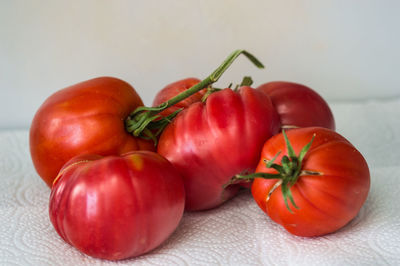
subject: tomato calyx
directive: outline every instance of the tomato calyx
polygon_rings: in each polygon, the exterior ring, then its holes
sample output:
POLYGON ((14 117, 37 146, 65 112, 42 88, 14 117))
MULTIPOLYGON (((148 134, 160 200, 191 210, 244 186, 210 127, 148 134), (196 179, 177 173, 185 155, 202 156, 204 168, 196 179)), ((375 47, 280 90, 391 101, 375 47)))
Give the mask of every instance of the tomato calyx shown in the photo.
POLYGON ((298 155, 296 155, 290 142, 286 134, 285 130, 281 130, 284 137, 287 149, 287 154, 282 157, 280 164, 275 163, 276 158, 280 155, 281 151, 279 152, 270 160, 264 159, 265 167, 274 169, 277 173, 272 174, 270 173, 255 173, 247 175, 237 175, 233 178, 231 180, 228 185, 241 181, 248 182, 256 178, 274 179, 278 179, 277 183, 272 187, 267 196, 268 201, 274 190, 276 190, 280 185, 285 204, 289 212, 293 213, 293 212, 289 205, 289 200, 294 208, 299 209, 299 208, 294 201, 291 191, 291 187, 296 183, 300 176, 309 175, 322 175, 322 173, 308 170, 303 170, 302 165, 304 158, 311 146, 316 135, 314 134, 310 142, 304 146, 298 155))
POLYGON ((259 68, 264 68, 264 65, 254 56, 245 50, 236 50, 228 56, 220 66, 206 78, 199 83, 195 84, 195 85, 156 107, 147 107, 143 106, 136 109, 125 119, 125 127, 128 133, 129 133, 136 137, 141 137, 145 139, 152 139, 156 146, 157 142, 157 137, 170 122, 181 110, 176 111, 168 117, 162 117, 159 113, 203 89, 208 87, 217 81, 239 55, 243 54, 254 64, 259 68))

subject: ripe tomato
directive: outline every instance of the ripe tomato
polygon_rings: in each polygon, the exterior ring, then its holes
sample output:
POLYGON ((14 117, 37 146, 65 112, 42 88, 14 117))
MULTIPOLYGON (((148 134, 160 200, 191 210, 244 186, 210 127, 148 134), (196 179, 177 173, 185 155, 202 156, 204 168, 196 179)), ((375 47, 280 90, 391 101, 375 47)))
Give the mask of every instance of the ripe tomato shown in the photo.
POLYGON ((286 142, 283 134, 278 134, 267 141, 263 148, 255 176, 260 176, 260 178, 255 178, 252 187, 252 194, 259 207, 273 220, 281 225, 292 234, 300 236, 317 236, 334 232, 345 225, 356 216, 366 199, 369 191, 370 183, 370 176, 368 166, 364 158, 356 148, 342 136, 331 130, 317 127, 288 130, 287 135, 295 154, 299 154, 302 149, 316 135, 306 155, 295 156, 286 151, 286 142), (270 179, 261 178, 259 173, 276 174, 283 164, 287 165, 282 171, 287 173, 285 177, 270 179), (271 160, 280 152, 275 161, 280 160, 286 156, 290 158, 287 163, 273 164, 272 169, 265 164, 271 164, 271 160))
POLYGON ((280 127, 278 115, 272 105, 271 101, 267 95, 249 87, 241 87, 236 93, 228 88, 211 94, 205 103, 201 102, 194 103, 180 113, 165 129, 161 135, 158 146, 158 153, 167 158, 180 172, 184 179, 186 194, 186 210, 203 210, 216 207, 235 195, 240 185, 231 185, 225 188, 223 187, 237 174, 250 172, 255 169, 263 143, 274 134, 278 132, 280 127))
POLYGON ((35 115, 30 128, 30 152, 35 167, 38 173, 49 187, 62 166, 73 157, 85 153, 93 153, 103 155, 121 154, 133 150, 143 149, 154 150, 152 143, 134 137, 125 131, 124 120, 136 107, 143 105, 142 101, 133 88, 127 83, 119 79, 108 77, 101 77, 79 83, 61 90, 53 94, 44 102, 35 115))
POLYGON ((316 126, 323 127, 335 130, 335 124, 333 115, 327 103, 320 95, 310 88, 300 84, 289 82, 276 81, 278 82, 271 82, 260 85, 257 89, 269 95, 280 117, 282 126, 283 128, 300 127, 307 127, 316 126))
POLYGON ((184 208, 184 188, 182 179, 177 171, 166 159, 155 153, 147 151, 137 151, 128 153, 122 156, 113 156, 103 157, 95 155, 82 155, 74 158, 62 168, 53 186, 50 198, 49 211, 50 219, 58 234, 68 243, 72 245, 82 252, 91 256, 111 260, 117 260, 136 256, 146 253, 158 246, 171 235, 180 222, 184 208))
MULTIPOLYGON (((155 107, 165 102, 184 91, 199 83, 201 80, 194 78, 186 78, 188 79, 183 79, 170 84, 165 87, 160 91, 159 91, 154 99, 153 104, 151 104, 155 107)), ((193 103, 201 101, 203 97, 207 90, 208 89, 204 89, 197 92, 189 97, 170 107, 158 114, 165 117, 182 108, 186 108, 193 103)))

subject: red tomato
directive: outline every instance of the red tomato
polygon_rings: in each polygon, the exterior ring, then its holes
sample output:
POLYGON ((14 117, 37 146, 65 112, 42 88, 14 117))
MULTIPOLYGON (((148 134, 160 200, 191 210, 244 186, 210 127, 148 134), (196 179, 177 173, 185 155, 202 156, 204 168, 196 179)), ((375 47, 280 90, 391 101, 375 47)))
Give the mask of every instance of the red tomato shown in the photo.
POLYGON ((59 91, 50 96, 42 105, 37 112, 32 122, 30 130, 30 152, 35 167, 38 173, 49 187, 62 166, 73 157, 85 153, 93 153, 103 155, 121 154, 133 150, 143 149, 154 150, 152 143, 134 137, 125 131, 124 119, 137 107, 143 105, 139 96, 129 84, 119 79, 108 77, 101 77, 82 82, 59 91))
POLYGON ((280 116, 281 122, 283 128, 288 127, 288 128, 295 127, 307 127, 316 126, 323 127, 335 130, 335 124, 333 115, 326 101, 318 94, 310 88, 300 84, 289 82, 269 82, 258 87, 257 89, 267 94, 271 99, 277 111, 280 116))
MULTIPOLYGON (((294 178, 293 182, 288 185, 297 208, 287 200, 291 212, 285 204, 285 200, 282 192, 284 179, 273 179, 255 178, 252 186, 252 194, 259 207, 273 220, 281 225, 292 234, 300 236, 317 236, 334 232, 345 225, 356 216, 366 199, 369 191, 370 183, 370 176, 368 166, 364 158, 356 148, 342 136, 331 130, 317 127, 288 130, 287 136, 296 154, 300 152, 305 145, 310 142, 315 133, 315 138, 310 148, 306 154, 299 168, 300 174, 294 178)), ((273 137, 266 142, 263 148, 260 161, 255 173, 267 173, 274 174, 278 172, 272 168, 267 168, 266 163, 272 159, 277 153, 281 152, 275 161, 279 161, 288 154, 283 134, 282 133, 273 137)))
POLYGON ((280 127, 279 118, 268 96, 261 92, 249 87, 241 87, 237 93, 228 88, 211 94, 205 103, 199 102, 193 104, 179 114, 165 129, 161 135, 158 146, 158 152, 169 160, 183 176, 186 190, 186 210, 203 210, 216 207, 235 195, 240 185, 231 185, 226 188, 223 187, 237 174, 252 172, 256 166, 263 143, 274 134, 278 132, 280 127))
POLYGON ((63 167, 52 188, 50 199, 49 211, 51 222, 60 236, 68 243, 72 245, 82 252, 91 256, 111 260, 117 260, 141 255, 157 247, 172 234, 180 222, 184 208, 184 188, 182 179, 177 171, 166 159, 155 153, 147 151, 138 151, 128 153, 122 156, 112 156, 104 157, 93 155, 83 155, 76 157, 63 167))
MULTIPOLYGON (((180 80, 170 84, 165 87, 160 91, 158 93, 155 98, 153 102, 154 107, 159 105, 164 102, 165 102, 184 91, 190 88, 202 80, 195 78, 189 78, 180 80)), ((193 103, 201 101, 203 97, 207 90, 208 89, 203 89, 180 102, 166 109, 159 114, 165 117, 182 108, 186 108, 193 103)))

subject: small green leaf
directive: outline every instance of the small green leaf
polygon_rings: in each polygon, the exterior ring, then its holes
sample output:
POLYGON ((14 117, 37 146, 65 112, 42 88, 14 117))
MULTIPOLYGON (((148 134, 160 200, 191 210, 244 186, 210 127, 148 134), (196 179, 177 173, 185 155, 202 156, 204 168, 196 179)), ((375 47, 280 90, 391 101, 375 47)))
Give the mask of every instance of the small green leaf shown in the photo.
POLYGON ((287 182, 283 182, 281 186, 281 189, 286 207, 290 213, 294 213, 293 212, 290 208, 288 202, 288 192, 289 190, 287 186, 287 182))
POLYGON ((287 148, 288 154, 290 158, 292 158, 296 157, 296 155, 290 142, 286 134, 285 130, 282 130, 282 133, 284 137, 287 148))
POLYGON ((299 154, 299 159, 300 165, 302 161, 306 154, 310 148, 316 135, 315 133, 314 133, 312 138, 310 142, 302 148, 302 149, 299 154))
POLYGON ((290 200, 290 201, 295 208, 298 209, 300 208, 295 204, 292 193, 290 188, 288 188, 288 194, 287 194, 290 200))
POLYGON ((272 165, 278 156, 280 155, 281 151, 280 151, 270 160, 266 160, 265 158, 264 162, 266 163, 266 167, 269 168, 271 168, 272 165))
POLYGON ((299 209, 299 208, 295 203, 293 196, 291 192, 290 187, 288 187, 288 183, 284 181, 281 186, 281 188, 284 200, 285 205, 287 209, 290 213, 294 213, 290 207, 289 204, 289 202, 290 201, 293 206, 297 209, 299 209), (288 202, 288 198, 289 200, 288 202))
POLYGON ((284 156, 283 156, 281 161, 282 167, 284 171, 285 174, 290 174, 292 171, 292 165, 290 160, 286 155, 284 156))
POLYGON ((264 66, 255 56, 244 50, 242 51, 243 55, 244 55, 254 64, 259 68, 264 68, 264 66))
POLYGON ((282 174, 284 170, 283 166, 273 163, 275 164, 273 164, 268 168, 272 168, 276 170, 277 172, 278 170, 278 173, 282 174))
POLYGON ((253 83, 253 81, 251 77, 249 76, 245 76, 240 84, 240 87, 245 86, 251 86, 253 83))

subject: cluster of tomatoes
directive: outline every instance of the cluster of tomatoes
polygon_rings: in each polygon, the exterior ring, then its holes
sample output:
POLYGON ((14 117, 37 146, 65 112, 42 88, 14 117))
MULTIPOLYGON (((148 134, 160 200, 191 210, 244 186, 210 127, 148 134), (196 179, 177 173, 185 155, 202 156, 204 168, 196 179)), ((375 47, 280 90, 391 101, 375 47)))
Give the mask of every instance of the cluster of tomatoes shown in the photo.
POLYGON ((303 85, 287 82, 270 82, 253 89, 248 78, 235 88, 216 89, 211 86, 239 54, 244 54, 258 66, 262 65, 249 53, 239 50, 209 77, 203 81, 195 78, 184 79, 167 86, 157 94, 152 107, 144 107, 140 97, 129 84, 116 78, 104 77, 89 80, 61 90, 50 96, 37 111, 30 128, 30 149, 33 162, 38 173, 51 189, 49 209, 50 219, 58 234, 67 242, 88 255, 113 260, 138 256, 155 248, 168 238, 177 227, 185 210, 198 211, 215 208, 236 195, 239 190, 251 187, 252 194, 259 207, 275 221, 285 227, 290 233, 301 236, 318 236, 336 231, 356 216, 367 197, 370 181, 368 166, 364 158, 350 142, 336 132, 333 115, 327 103, 313 90, 303 85))

